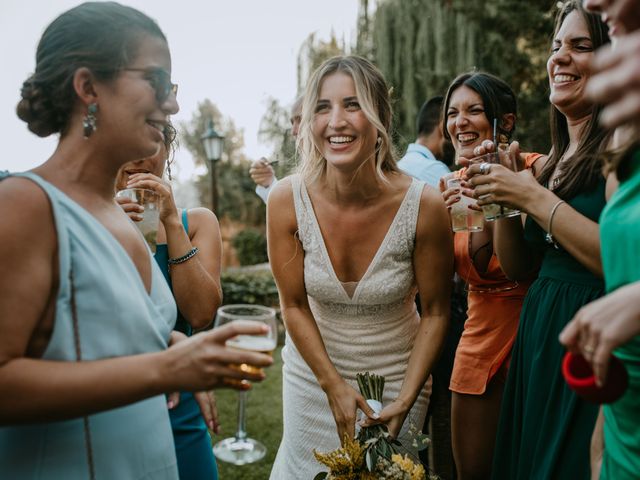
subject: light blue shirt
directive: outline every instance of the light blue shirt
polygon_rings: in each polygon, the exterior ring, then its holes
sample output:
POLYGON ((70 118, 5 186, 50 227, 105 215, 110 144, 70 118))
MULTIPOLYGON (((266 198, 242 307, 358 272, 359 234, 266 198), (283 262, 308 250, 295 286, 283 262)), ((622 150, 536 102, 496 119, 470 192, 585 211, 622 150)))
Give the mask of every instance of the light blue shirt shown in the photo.
POLYGON ((416 143, 410 143, 406 153, 398 163, 398 167, 405 173, 438 189, 438 184, 441 177, 450 173, 450 171, 444 163, 436 159, 432 152, 424 146, 416 143))

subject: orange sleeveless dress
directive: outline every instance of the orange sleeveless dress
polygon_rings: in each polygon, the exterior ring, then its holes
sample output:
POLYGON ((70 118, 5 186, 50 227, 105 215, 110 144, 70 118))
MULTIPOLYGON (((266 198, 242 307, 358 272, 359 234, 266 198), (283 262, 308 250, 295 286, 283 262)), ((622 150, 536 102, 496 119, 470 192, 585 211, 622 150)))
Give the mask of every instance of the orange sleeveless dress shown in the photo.
MULTIPOLYGON (((456 273, 468 284, 468 302, 467 319, 456 352, 450 384, 450 390, 457 393, 479 395, 484 393, 490 380, 496 375, 504 381, 506 377, 511 351, 516 335, 523 301, 532 280, 516 282, 508 280, 501 268, 495 252, 491 257, 486 272, 480 274, 475 268, 469 254, 469 232, 456 232, 454 236, 454 252, 456 273)), ((529 169, 541 155, 533 153, 526 158, 525 167, 529 169)))

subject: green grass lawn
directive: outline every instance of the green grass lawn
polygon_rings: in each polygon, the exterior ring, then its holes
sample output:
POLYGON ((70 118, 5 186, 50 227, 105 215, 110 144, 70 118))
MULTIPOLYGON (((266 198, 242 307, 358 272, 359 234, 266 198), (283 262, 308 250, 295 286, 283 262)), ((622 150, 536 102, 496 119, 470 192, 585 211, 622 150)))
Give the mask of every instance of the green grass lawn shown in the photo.
MULTIPOLYGON (((260 441, 267 447, 268 451, 264 459, 251 465, 237 466, 218 461, 219 473, 220 480, 263 480, 268 479, 282 435, 282 363, 280 353, 281 347, 274 351, 274 364, 266 370, 267 376, 263 382, 254 384, 248 394, 247 411, 247 430, 250 437, 260 441)), ((237 405, 238 395, 235 390, 216 390, 217 403, 222 430, 221 434, 212 436, 214 443, 235 433, 237 418, 237 405)))

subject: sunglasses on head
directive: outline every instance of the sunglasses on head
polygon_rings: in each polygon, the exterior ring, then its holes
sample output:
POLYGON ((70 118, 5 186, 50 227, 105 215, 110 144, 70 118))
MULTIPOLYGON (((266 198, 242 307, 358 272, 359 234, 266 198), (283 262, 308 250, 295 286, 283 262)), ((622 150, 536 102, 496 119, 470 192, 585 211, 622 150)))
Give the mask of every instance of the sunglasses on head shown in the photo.
POLYGON ((124 68, 123 71, 135 71, 144 73, 144 77, 150 84, 155 91, 156 100, 159 104, 163 104, 172 93, 177 96, 178 89, 178 85, 171 82, 170 75, 165 70, 158 68, 150 68, 146 69, 140 68, 124 68))

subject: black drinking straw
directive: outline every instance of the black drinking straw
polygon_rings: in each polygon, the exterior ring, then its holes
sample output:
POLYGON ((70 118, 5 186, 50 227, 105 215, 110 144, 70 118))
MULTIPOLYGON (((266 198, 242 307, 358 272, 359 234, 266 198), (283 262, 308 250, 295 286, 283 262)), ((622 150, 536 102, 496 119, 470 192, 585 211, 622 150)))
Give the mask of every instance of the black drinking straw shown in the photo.
MULTIPOLYGON (((495 159, 496 163, 500 163, 498 148, 497 137, 497 118, 493 118, 493 141, 495 152, 495 159)), ((503 216, 504 214, 504 209, 502 205, 500 205, 500 215, 503 216)))

